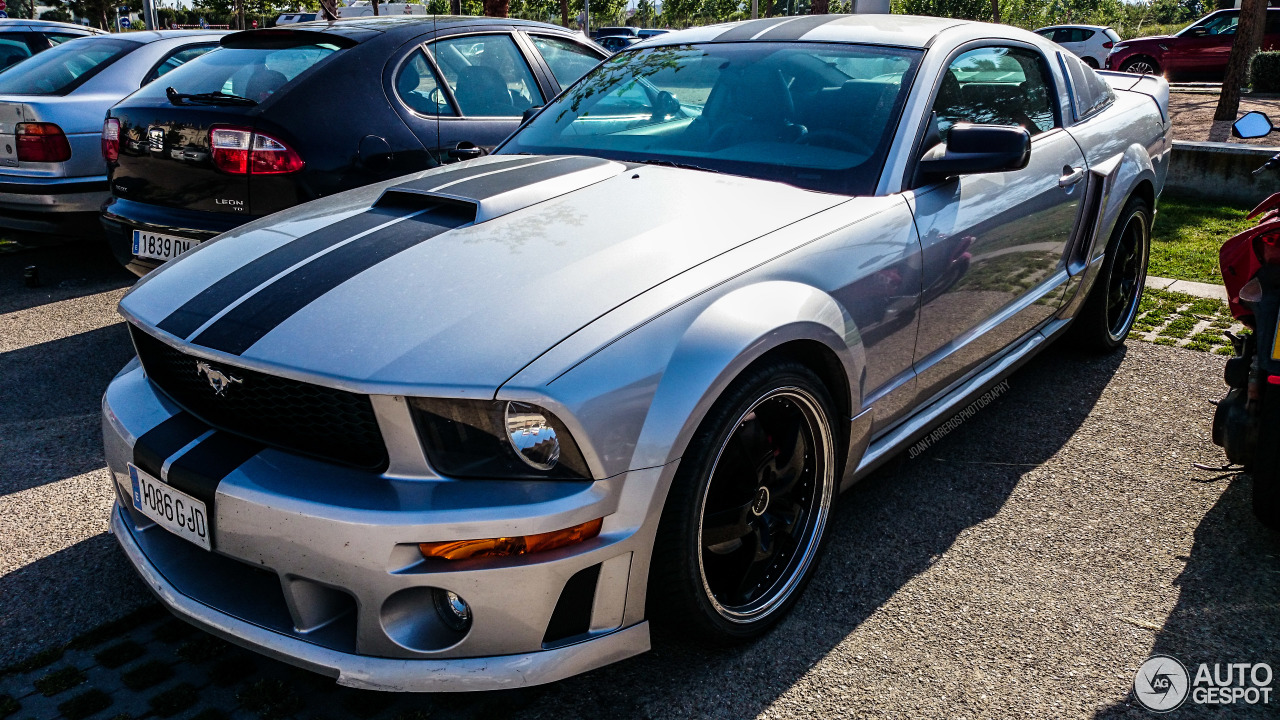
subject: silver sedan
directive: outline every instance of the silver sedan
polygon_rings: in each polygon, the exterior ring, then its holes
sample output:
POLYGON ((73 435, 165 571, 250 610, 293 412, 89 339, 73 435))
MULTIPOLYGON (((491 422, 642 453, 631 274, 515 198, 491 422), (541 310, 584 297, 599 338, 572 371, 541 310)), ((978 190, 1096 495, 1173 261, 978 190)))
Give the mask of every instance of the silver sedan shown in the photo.
POLYGON ((188 60, 217 47, 221 33, 208 31, 152 31, 110 35, 98 35, 70 40, 19 63, 0 74, 0 227, 37 232, 97 232, 100 207, 109 196, 105 161, 101 149, 103 122, 107 110, 121 99, 188 60))
POLYGON ((770 629, 793 607, 817 564, 835 495, 913 443, 1059 336, 1078 346, 1112 351, 1126 340, 1144 282, 1152 217, 1168 166, 1167 86, 1162 79, 1098 74, 1041 37, 1006 26, 884 15, 769 19, 663 34, 608 59, 531 119, 490 157, 420 173, 300 206, 228 232, 145 278, 121 301, 139 356, 113 380, 103 401, 106 452, 118 498, 110 524, 131 563, 173 612, 211 632, 357 687, 393 690, 477 690, 549 682, 648 650, 651 621, 712 642, 748 640, 770 629))

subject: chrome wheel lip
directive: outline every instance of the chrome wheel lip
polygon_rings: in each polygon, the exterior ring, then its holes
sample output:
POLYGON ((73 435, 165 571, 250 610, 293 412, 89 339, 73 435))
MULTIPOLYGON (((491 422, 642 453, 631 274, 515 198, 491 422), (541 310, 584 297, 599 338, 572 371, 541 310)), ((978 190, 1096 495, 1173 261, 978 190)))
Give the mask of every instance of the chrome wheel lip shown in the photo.
POLYGON ((697 530, 698 543, 697 552, 699 576, 702 584, 704 595, 721 617, 731 622, 743 624, 757 621, 772 614, 794 593, 816 556, 830 513, 834 491, 835 450, 831 425, 816 399, 806 391, 794 385, 771 390, 755 400, 733 423, 733 428, 718 448, 699 507, 697 530), (817 444, 821 443, 820 472, 816 474, 821 483, 820 495, 814 517, 799 544, 803 547, 799 560, 793 563, 788 578, 770 590, 763 599, 750 603, 745 610, 738 610, 725 606, 716 598, 709 585, 704 562, 702 540, 706 506, 713 479, 723 453, 739 427, 751 413, 766 402, 783 396, 797 403, 815 440, 815 455, 818 451, 817 444))
MULTIPOLYGON (((1134 213, 1130 217, 1121 237, 1122 242, 1130 232, 1136 232, 1137 236, 1135 240, 1138 266, 1133 279, 1134 285, 1132 296, 1128 298, 1125 311, 1112 322, 1110 308, 1107 306, 1107 332, 1113 342, 1119 342, 1127 335, 1136 317, 1146 276, 1150 242, 1144 213, 1134 213)), ((1116 277, 1120 258, 1116 257, 1112 264, 1105 289, 1109 294, 1116 277)))

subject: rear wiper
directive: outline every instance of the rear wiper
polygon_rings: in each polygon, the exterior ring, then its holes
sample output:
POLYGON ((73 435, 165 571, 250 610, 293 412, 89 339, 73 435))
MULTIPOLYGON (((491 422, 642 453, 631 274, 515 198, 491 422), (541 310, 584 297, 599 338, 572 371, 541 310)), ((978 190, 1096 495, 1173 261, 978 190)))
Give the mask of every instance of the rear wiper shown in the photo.
POLYGON ((166 94, 170 102, 175 105, 180 105, 186 103, 216 105, 229 105, 254 106, 258 104, 255 100, 237 95, 221 92, 213 92, 190 94, 179 93, 172 87, 166 88, 166 94))
POLYGON ((637 163, 642 164, 693 170, 720 174, 720 171, 696 165, 666 160, 636 160, 637 163))

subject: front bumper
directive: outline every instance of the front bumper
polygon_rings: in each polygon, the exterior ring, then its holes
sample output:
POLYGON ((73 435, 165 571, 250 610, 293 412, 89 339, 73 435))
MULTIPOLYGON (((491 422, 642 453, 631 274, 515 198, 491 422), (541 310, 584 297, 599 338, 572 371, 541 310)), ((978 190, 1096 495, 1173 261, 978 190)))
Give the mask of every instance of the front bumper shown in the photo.
POLYGON ((591 483, 456 481, 437 478, 396 478, 343 468, 273 450, 262 450, 219 481, 210 507, 214 552, 206 551, 153 524, 133 509, 128 469, 140 437, 181 410, 154 389, 136 362, 114 379, 103 400, 105 449, 118 496, 110 525, 126 555, 154 593, 177 615, 224 638, 284 661, 336 678, 340 684, 361 688, 406 691, 450 691, 498 689, 554 681, 646 651, 650 644, 643 616, 643 587, 656 521, 624 522, 631 513, 617 512, 623 484, 656 489, 663 467, 591 483), (580 544, 530 556, 429 564, 416 551, 417 542, 532 534, 573 525, 597 517, 606 518, 601 536, 580 544), (446 633, 431 599, 432 587, 453 591, 470 603, 473 625, 461 636, 446 633))
POLYGON ((113 254, 120 263, 140 277, 162 265, 163 261, 137 257, 132 253, 133 231, 138 230, 195 239, 203 242, 258 218, 249 216, 188 210, 130 201, 108 195, 95 209, 101 212, 100 222, 113 254))
POLYGON ((46 233, 83 233, 96 231, 95 217, 109 193, 106 177, 58 178, 2 176, 0 180, 0 228, 46 233))

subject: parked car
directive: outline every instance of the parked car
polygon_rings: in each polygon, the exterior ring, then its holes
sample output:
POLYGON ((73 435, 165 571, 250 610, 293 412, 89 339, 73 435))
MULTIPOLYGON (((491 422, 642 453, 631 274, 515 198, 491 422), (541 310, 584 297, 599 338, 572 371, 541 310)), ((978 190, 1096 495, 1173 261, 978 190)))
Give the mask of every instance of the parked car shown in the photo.
POLYGON ((321 18, 320 14, 315 12, 305 12, 303 13, 290 13, 282 14, 276 19, 275 26, 314 21, 321 18))
POLYGON ((1122 40, 1113 28, 1102 26, 1078 25, 1061 25, 1036 29, 1036 33, 1062 46, 1083 60, 1085 64, 1094 69, 1102 68, 1115 42, 1122 40))
POLYGON ((0 70, 3 70, 27 58, 56 46, 68 40, 85 36, 107 34, 100 30, 86 26, 52 21, 17 19, 0 19, 0 70))
POLYGON ((220 49, 172 73, 165 83, 144 88, 112 108, 103 129, 113 195, 103 207, 102 221, 118 260, 140 275, 197 243, 257 218, 324 196, 457 159, 476 157, 496 145, 518 126, 525 110, 543 104, 598 63, 607 53, 581 36, 556 26, 517 20, 465 17, 392 16, 325 23, 304 23, 227 35, 220 49))
POLYGON ((670 29, 642 29, 636 34, 643 39, 647 39, 655 36, 672 32, 670 29))
POLYGON ((1151 222, 1169 163, 1168 84, 1160 78, 1097 74, 1057 45, 1015 27, 895 15, 830 16, 803 22, 784 17, 690 29, 648 40, 603 64, 532 118, 489 157, 400 177, 302 205, 231 231, 144 279, 120 301, 139 356, 112 380, 103 402, 105 450, 116 495, 111 531, 147 584, 177 616, 270 655, 367 689, 453 691, 538 685, 647 651, 651 620, 685 636, 738 642, 759 636, 785 616, 817 566, 835 495, 914 442, 1068 330, 1079 348, 1118 349, 1133 324, 1144 282, 1151 222))
POLYGON ((598 41, 601 47, 613 54, 615 54, 641 41, 641 38, 633 36, 617 35, 603 36, 598 41))
POLYGON ((112 35, 94 35, 71 40, 0 73, 0 227, 39 232, 98 234, 100 205, 108 198, 107 168, 101 153, 102 119, 113 103, 193 58, 217 47, 220 33, 208 31, 151 31, 112 35))
POLYGON ((605 37, 614 36, 620 36, 639 37, 640 32, 639 28, 628 26, 614 26, 612 27, 605 27, 599 28, 592 33, 593 37, 598 40, 605 37))
MULTIPOLYGON (((1172 36, 1157 36, 1137 38, 1116 43, 1106 61, 1106 68, 1135 73, 1162 74, 1171 80, 1221 80, 1226 68, 1239 19, 1239 9, 1227 9, 1211 13, 1172 36)), ((1280 7, 1268 7, 1262 50, 1269 51, 1280 49, 1280 7)))

